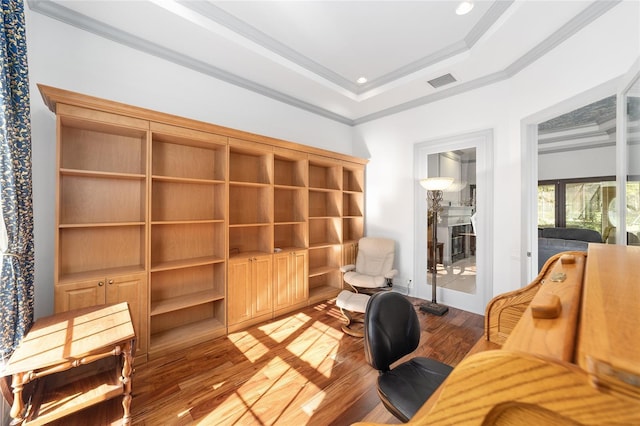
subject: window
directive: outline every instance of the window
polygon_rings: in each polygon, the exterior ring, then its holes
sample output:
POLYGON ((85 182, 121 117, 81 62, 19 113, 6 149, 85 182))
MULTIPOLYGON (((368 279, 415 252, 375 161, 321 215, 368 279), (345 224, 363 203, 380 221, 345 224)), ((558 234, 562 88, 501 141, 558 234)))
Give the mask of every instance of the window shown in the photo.
POLYGON ((615 177, 599 177, 595 178, 569 179, 553 181, 539 181, 538 186, 538 228, 551 227, 586 228, 598 231, 604 238, 606 233, 615 235, 615 226, 609 220, 609 212, 611 201, 615 196, 615 177))
MULTIPOLYGON (((577 179, 569 179, 553 181, 539 181, 538 186, 538 228, 553 227, 582 228, 596 230, 601 234, 605 243, 616 243, 616 237, 617 215, 615 209, 616 188, 615 177, 604 177, 577 179)), ((631 245, 640 245, 640 180, 628 181, 626 187, 627 198, 626 215, 627 243, 631 245)))

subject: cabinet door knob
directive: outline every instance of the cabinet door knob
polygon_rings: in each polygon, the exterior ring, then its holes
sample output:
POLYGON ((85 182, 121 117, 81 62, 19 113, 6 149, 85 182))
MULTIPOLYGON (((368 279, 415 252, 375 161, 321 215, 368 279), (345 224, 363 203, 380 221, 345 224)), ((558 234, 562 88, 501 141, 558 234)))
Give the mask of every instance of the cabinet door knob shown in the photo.
POLYGON ((109 280, 108 283, 109 285, 113 284, 114 281, 113 280, 109 280))
POLYGON ((99 283, 98 281, 98 286, 103 286, 104 284, 103 280, 102 282, 101 280, 99 283))

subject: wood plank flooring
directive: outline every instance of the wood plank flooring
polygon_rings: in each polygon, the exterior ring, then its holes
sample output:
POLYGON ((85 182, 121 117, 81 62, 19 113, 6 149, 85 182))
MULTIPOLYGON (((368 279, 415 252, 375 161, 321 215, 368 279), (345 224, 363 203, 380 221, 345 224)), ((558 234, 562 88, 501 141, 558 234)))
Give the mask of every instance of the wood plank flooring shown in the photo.
MULTIPOLYGON (((361 420, 400 424, 381 404, 376 389, 377 372, 365 362, 362 339, 345 335, 341 330, 340 313, 331 299, 257 326, 162 357, 136 367, 133 383, 132 419, 134 425, 345 425, 361 420)), ((423 355, 456 365, 483 334, 483 316, 451 308, 445 316, 439 317, 418 312, 422 329, 420 347, 410 356, 423 355)), ((123 413, 116 400, 106 412, 123 413)), ((100 424, 101 420, 93 417, 89 424, 100 424)), ((417 308, 421 300, 410 298, 417 308)))

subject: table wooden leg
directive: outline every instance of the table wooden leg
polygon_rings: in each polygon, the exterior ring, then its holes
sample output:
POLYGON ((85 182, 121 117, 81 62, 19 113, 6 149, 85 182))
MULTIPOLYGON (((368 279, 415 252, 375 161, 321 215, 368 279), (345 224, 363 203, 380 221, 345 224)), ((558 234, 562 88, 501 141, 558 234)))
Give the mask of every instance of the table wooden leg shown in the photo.
POLYGON ((12 390, 14 397, 12 406, 10 411, 10 415, 13 420, 11 421, 11 425, 17 425, 21 424, 24 420, 24 405, 22 396, 22 392, 24 387, 24 377, 25 373, 17 373, 12 376, 12 390))
POLYGON ((124 412, 123 417, 123 425, 127 426, 131 424, 131 418, 130 407, 132 398, 131 394, 132 383, 131 378, 133 367, 132 343, 128 343, 124 349, 123 354, 123 363, 121 379, 124 387, 124 394, 122 404, 124 412))

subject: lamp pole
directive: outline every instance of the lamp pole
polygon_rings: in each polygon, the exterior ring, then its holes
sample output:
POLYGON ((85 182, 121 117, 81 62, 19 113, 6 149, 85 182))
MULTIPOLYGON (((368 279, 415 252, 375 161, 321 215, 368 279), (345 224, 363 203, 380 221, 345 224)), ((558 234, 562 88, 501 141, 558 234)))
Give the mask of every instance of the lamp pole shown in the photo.
POLYGON ((453 178, 430 178, 421 180, 420 183, 427 191, 427 198, 431 201, 432 227, 432 284, 432 297, 431 302, 424 303, 420 305, 420 310, 429 313, 440 316, 444 315, 448 311, 448 307, 437 303, 437 232, 438 214, 441 208, 440 203, 443 197, 443 189, 447 188, 453 182, 453 178))

